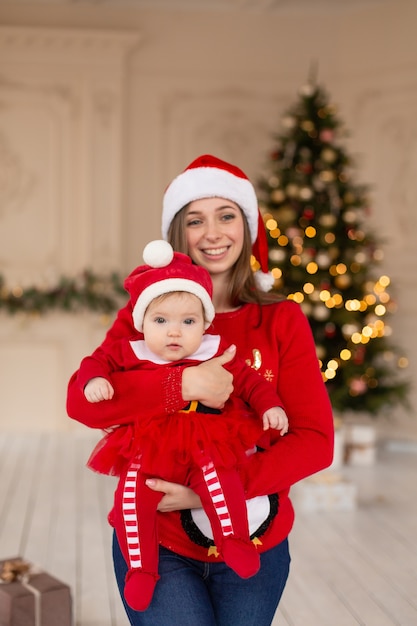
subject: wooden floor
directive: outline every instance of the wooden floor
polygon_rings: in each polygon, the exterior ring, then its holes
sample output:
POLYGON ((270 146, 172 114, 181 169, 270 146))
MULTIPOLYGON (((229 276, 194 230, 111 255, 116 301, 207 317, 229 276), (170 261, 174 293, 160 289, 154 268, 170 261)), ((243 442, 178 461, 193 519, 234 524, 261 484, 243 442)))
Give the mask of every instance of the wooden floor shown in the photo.
MULTIPOLYGON (((359 505, 355 511, 298 512, 291 538, 292 568, 290 578, 273 626, 349 626, 359 624, 369 626, 417 626, 417 455, 415 449, 392 448, 379 450, 377 464, 372 467, 343 469, 343 473, 359 487, 359 505)), ((113 479, 97 475, 85 469, 85 462, 97 436, 89 434, 0 434, 0 558, 22 555, 69 584, 73 591, 76 626, 129 626, 114 583, 110 551, 111 531, 105 520, 115 484, 113 479)))

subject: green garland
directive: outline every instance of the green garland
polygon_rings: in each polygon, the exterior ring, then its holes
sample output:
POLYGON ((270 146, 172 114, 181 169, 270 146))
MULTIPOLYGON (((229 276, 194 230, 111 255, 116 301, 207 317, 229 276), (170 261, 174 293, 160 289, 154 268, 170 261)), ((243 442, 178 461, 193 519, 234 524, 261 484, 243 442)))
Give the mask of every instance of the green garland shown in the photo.
POLYGON ((42 288, 34 286, 26 287, 7 287, 4 277, 0 275, 0 310, 12 315, 22 312, 32 314, 44 314, 52 311, 77 312, 89 310, 93 312, 106 314, 115 312, 126 302, 127 294, 123 287, 122 277, 116 272, 105 275, 97 275, 88 269, 78 276, 74 277, 62 276, 55 286, 42 288))

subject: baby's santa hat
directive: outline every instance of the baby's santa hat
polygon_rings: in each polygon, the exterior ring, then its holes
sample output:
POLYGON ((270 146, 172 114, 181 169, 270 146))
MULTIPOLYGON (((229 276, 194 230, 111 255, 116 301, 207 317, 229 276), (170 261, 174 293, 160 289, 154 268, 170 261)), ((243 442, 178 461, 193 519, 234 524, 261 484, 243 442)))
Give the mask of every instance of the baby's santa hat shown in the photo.
POLYGON ((255 277, 259 288, 267 292, 272 287, 274 280, 272 276, 268 271, 268 247, 265 228, 261 214, 259 210, 256 194, 253 186, 244 172, 237 167, 211 155, 203 155, 194 160, 187 168, 170 183, 165 192, 163 201, 162 222, 162 236, 167 239, 169 227, 174 217, 184 206, 193 201, 205 198, 218 197, 233 201, 241 208, 247 220, 251 237, 252 247, 252 253, 260 264, 261 271, 256 273, 255 277))
POLYGON ((132 313, 134 326, 139 332, 143 332, 143 320, 145 312, 152 300, 161 295, 177 291, 190 293, 198 297, 202 302, 206 324, 205 328, 209 327, 214 317, 215 311, 212 302, 212 282, 208 271, 201 267, 193 264, 190 258, 185 254, 174 252, 172 247, 167 241, 161 240, 149 242, 143 252, 144 265, 138 267, 124 280, 124 287, 130 294, 133 307, 132 313))

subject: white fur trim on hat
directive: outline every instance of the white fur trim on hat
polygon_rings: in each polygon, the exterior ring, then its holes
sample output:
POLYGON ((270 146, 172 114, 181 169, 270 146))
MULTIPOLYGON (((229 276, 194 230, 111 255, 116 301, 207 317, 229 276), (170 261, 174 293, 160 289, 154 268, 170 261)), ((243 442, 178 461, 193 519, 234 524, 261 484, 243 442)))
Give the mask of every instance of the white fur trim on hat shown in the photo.
POLYGON ((169 226, 177 213, 186 205, 195 200, 212 197, 218 197, 233 201, 241 208, 247 219, 252 243, 256 241, 258 230, 258 203, 253 185, 249 180, 235 175, 218 167, 199 167, 187 169, 173 180, 166 190, 163 201, 162 224, 162 236, 166 239, 168 235, 169 226))
POLYGON ((152 300, 163 294, 178 291, 190 293, 194 295, 200 299, 203 305, 206 320, 205 329, 209 327, 215 315, 214 307, 207 290, 195 281, 182 278, 168 278, 154 283, 145 288, 140 295, 137 300, 132 313, 134 325, 139 332, 143 332, 143 320, 145 312, 152 300))

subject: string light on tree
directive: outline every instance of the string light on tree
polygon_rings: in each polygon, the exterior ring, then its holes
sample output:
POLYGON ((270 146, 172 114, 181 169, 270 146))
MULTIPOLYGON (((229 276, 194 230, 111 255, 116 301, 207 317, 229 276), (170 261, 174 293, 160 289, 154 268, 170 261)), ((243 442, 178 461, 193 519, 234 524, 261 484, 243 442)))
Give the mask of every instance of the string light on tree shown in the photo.
POLYGON ((367 186, 354 183, 355 174, 353 161, 343 148, 343 140, 347 135, 335 105, 331 103, 324 89, 311 80, 301 88, 298 99, 282 118, 282 126, 259 184, 262 211, 268 235, 270 268, 275 278, 275 289, 300 304, 309 319, 315 340, 323 377, 326 382, 333 405, 340 412, 347 410, 364 411, 374 414, 399 402, 406 403, 408 387, 403 375, 409 360, 388 343, 392 331, 387 319, 397 308, 389 292, 390 278, 377 269, 383 258, 382 247, 366 222, 371 208, 367 186))

